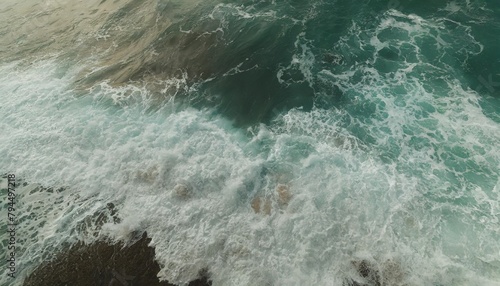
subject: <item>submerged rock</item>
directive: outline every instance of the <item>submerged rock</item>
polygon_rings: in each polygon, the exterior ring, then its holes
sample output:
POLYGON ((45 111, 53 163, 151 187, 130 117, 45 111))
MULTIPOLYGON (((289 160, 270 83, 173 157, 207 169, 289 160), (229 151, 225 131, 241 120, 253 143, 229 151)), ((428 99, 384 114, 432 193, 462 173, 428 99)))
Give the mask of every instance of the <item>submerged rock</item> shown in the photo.
POLYGON ((97 237, 102 228, 103 225, 107 223, 112 223, 117 224, 121 222, 121 218, 119 216, 118 211, 115 206, 115 204, 110 202, 104 207, 99 210, 95 213, 84 218, 84 219, 77 223, 76 228, 77 231, 82 234, 90 234, 95 237, 97 237))
POLYGON ((258 196, 254 197, 251 202, 251 206, 255 213, 261 213, 266 215, 270 215, 272 211, 273 205, 273 201, 278 202, 273 206, 278 206, 280 210, 287 207, 289 202, 292 198, 293 195, 291 193, 288 185, 282 184, 278 184, 276 191, 277 197, 273 196, 266 196, 262 197, 258 196))
MULTIPOLYGON (((155 249, 148 246, 150 240, 144 232, 141 239, 129 246, 125 246, 121 243, 115 244, 111 244, 101 241, 88 245, 81 243, 76 244, 67 251, 59 254, 51 261, 41 265, 32 272, 24 281, 24 286, 35 286, 46 285, 57 286, 61 285, 84 286, 93 285, 112 286, 154 286, 158 285, 167 286, 174 285, 164 281, 160 282, 156 274, 161 270, 158 264, 154 259, 155 255, 155 249)), ((200 278, 187 285, 196 286, 212 285, 207 277, 206 272, 200 272, 200 278)))
POLYGON ((377 268, 377 266, 370 262, 366 260, 359 261, 351 261, 352 266, 356 269, 357 274, 360 276, 360 280, 350 280, 344 281, 343 286, 381 286, 380 272, 377 268))
POLYGON ((292 197, 292 195, 290 191, 288 186, 283 184, 279 184, 276 190, 278 194, 278 202, 279 202, 281 206, 287 206, 292 197))
POLYGON ((269 198, 265 198, 255 197, 252 201, 251 206, 255 213, 262 213, 268 215, 272 214, 271 213, 271 201, 269 198))
POLYGON ((174 187, 173 192, 175 196, 181 199, 189 199, 191 195, 191 189, 188 185, 180 183, 174 187))
POLYGON ((369 261, 364 259, 362 260, 357 260, 351 261, 351 265, 354 269, 357 277, 353 277, 349 279, 344 280, 343 285, 344 286, 406 286, 410 285, 407 279, 403 266, 396 260, 390 259, 380 262, 369 261))

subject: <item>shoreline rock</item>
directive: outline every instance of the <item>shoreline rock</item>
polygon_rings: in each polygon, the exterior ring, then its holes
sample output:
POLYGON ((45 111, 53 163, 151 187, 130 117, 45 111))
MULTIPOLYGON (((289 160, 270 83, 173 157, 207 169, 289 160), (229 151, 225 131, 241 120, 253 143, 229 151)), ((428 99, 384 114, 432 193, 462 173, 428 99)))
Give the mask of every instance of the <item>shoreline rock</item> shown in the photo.
MULTIPOLYGON (((54 260, 39 265, 25 280, 22 286, 38 286, 42 285, 61 286, 65 285, 78 286, 98 286, 176 286, 165 281, 159 281, 157 274, 160 270, 159 264, 154 260, 155 254, 155 248, 147 246, 151 240, 145 232, 138 241, 128 246, 121 243, 113 244, 103 241, 98 241, 90 245, 86 245, 80 242, 73 246, 67 251, 57 254, 54 260)), ((205 271, 201 271, 199 278, 189 283, 190 286, 203 286, 212 285, 205 271)))

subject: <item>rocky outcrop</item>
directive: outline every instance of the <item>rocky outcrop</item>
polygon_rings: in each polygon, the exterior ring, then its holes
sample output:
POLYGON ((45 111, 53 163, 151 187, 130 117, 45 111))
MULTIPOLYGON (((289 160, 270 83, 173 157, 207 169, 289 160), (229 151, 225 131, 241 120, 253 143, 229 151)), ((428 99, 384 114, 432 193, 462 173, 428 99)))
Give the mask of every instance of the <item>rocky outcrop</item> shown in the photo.
MULTIPOLYGON (((138 241, 127 247, 123 243, 114 244, 102 241, 87 245, 80 243, 76 244, 67 251, 59 254, 51 261, 41 265, 30 275, 24 280, 24 286, 61 286, 65 285, 78 286, 163 286, 175 286, 165 281, 159 281, 157 274, 160 270, 158 263, 154 260, 156 250, 148 245, 151 239, 144 233, 138 241)), ((211 285, 206 272, 202 271, 199 279, 192 281, 187 285, 196 286, 211 285)))

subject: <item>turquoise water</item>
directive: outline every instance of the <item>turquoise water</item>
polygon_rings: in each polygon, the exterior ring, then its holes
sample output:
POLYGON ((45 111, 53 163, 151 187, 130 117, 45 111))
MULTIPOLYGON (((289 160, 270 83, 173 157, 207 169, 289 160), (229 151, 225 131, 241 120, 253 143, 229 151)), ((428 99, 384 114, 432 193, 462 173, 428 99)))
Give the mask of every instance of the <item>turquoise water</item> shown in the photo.
MULTIPOLYGON (((19 188, 19 278, 14 282, 3 275, 0 283, 20 283, 33 267, 65 244, 80 240, 90 241, 107 237, 126 240, 136 230, 148 232, 162 268, 159 277, 178 284, 195 278, 199 270, 207 267, 215 285, 344 285, 352 281, 376 286, 376 282, 360 276, 353 264, 366 259, 380 274, 382 285, 500 285, 500 4, 492 1, 412 1, 309 1, 206 1, 173 18, 171 25, 155 34, 144 26, 151 41, 117 65, 108 62, 102 69, 96 55, 81 52, 81 58, 66 54, 36 56, 30 63, 3 58, 0 67, 0 130, 0 172, 11 172, 31 184, 19 188), (101 210, 111 201, 118 207, 121 223, 81 227, 92 215, 101 210), (53 193, 34 188, 39 184, 61 190, 53 193), (255 211, 255 199, 260 200, 260 212, 255 211)), ((161 15, 177 8, 170 1, 159 1, 155 12, 161 15)), ((143 34, 122 28, 130 46, 136 45, 143 34)), ((133 16, 125 9, 109 19, 109 25, 133 16)), ((0 216, 8 216, 3 202, 0 216)))

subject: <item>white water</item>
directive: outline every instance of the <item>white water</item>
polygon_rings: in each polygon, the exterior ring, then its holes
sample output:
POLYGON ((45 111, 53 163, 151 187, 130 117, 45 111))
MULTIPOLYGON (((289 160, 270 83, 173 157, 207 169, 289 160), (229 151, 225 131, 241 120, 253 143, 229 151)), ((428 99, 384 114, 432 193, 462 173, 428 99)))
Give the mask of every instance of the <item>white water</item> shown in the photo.
MULTIPOLYGON (((336 125, 337 120, 346 116, 342 111, 314 111, 310 113, 292 110, 269 127, 261 126, 244 131, 233 128, 229 122, 206 111, 179 108, 172 102, 155 111, 147 111, 148 94, 145 90, 129 87, 139 100, 129 103, 118 95, 124 91, 104 86, 80 97, 67 85, 71 74, 58 78, 57 64, 40 61, 27 70, 16 70, 15 64, 1 68, 2 115, 1 160, 2 171, 15 173, 17 177, 47 186, 68 186, 61 194, 28 194, 29 188, 20 188, 19 213, 28 216, 28 207, 40 204, 41 208, 31 211, 36 216, 24 221, 18 234, 25 242, 19 254, 23 267, 37 262, 64 241, 77 238, 92 240, 87 234, 72 231, 77 223, 110 201, 117 202, 123 222, 117 225, 105 224, 102 234, 124 239, 134 230, 147 230, 153 241, 159 262, 165 266, 159 276, 177 283, 193 279, 201 268, 209 267, 215 285, 303 285, 340 285, 343 277, 356 275, 349 261, 363 258, 377 263, 386 281, 402 279, 411 285, 438 283, 446 285, 499 285, 492 281, 498 279, 499 183, 490 190, 479 187, 462 189, 478 204, 437 202, 427 197, 428 192, 444 190, 447 183, 423 168, 432 163, 423 152, 410 152, 404 164, 385 164, 348 131, 336 125), (251 207, 253 196, 267 196, 273 201, 271 215, 255 214, 251 207), (293 196, 288 206, 280 206, 275 189, 279 183, 288 185, 293 196), (178 183, 189 187, 188 197, 173 191, 178 183), (416 167, 414 177, 403 169, 416 167), (36 226, 42 221, 46 223, 43 227, 36 226)), ((478 130, 498 132, 498 127, 472 109, 461 111, 478 122, 472 125, 478 130)), ((498 164, 490 145, 483 145, 486 157, 478 157, 477 162, 486 161, 498 164)), ((448 126, 448 117, 438 117, 438 126, 448 126)), ((437 170, 447 167, 442 163, 431 167, 437 170)))

